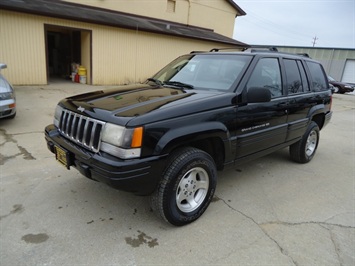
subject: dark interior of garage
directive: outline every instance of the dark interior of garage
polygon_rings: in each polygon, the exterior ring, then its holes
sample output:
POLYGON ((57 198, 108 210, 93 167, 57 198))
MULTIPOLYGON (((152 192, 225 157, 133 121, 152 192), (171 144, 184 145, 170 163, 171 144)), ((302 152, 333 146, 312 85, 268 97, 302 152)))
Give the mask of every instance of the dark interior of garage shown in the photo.
POLYGON ((56 27, 58 28, 48 28, 46 32, 47 46, 47 70, 49 81, 55 79, 69 79, 72 71, 71 63, 80 63, 81 59, 81 32, 77 30, 71 30, 71 29, 56 27))

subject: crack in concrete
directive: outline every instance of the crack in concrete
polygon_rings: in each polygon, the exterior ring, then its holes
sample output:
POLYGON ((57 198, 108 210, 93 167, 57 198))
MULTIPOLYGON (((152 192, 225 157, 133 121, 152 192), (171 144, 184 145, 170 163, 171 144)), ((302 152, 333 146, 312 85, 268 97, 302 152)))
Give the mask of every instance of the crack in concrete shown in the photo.
POLYGON ((8 214, 0 216, 0 221, 4 218, 6 218, 11 215, 13 214, 20 213, 24 211, 24 208, 22 204, 16 204, 14 205, 13 206, 13 210, 8 213, 8 214))
POLYGON ((264 234, 266 236, 276 245, 282 254, 291 260, 293 264, 297 266, 299 265, 282 246, 263 229, 261 225, 256 222, 253 218, 234 208, 223 199, 215 195, 216 198, 220 200, 233 211, 237 212, 246 218, 251 221, 256 225, 258 226, 258 227, 264 234))
POLYGON ((339 224, 328 223, 326 222, 316 221, 298 222, 291 223, 291 222, 274 221, 270 221, 270 222, 260 224, 260 226, 267 225, 277 225, 294 226, 308 224, 322 225, 327 226, 334 226, 347 229, 354 229, 355 227, 351 226, 347 226, 339 224))
POLYGON ((33 155, 29 152, 23 147, 19 145, 18 144, 17 140, 14 139, 15 134, 16 135, 31 134, 35 132, 24 133, 14 134, 7 134, 6 130, 2 129, 0 129, 0 134, 5 137, 5 142, 1 143, 0 146, 1 147, 3 147, 5 144, 10 142, 16 144, 16 145, 19 150, 19 152, 11 156, 6 156, 0 153, 0 165, 4 165, 7 161, 22 155, 25 160, 36 160, 36 158, 32 156, 33 155))
POLYGON ((340 266, 342 266, 343 265, 341 257, 339 253, 340 251, 340 249, 336 243, 332 230, 321 224, 318 226, 320 226, 326 230, 327 230, 330 236, 331 241, 334 247, 334 250, 337 256, 339 263, 340 266))
POLYGON ((269 225, 275 225, 294 226, 311 224, 320 226, 328 231, 330 235, 330 239, 333 244, 335 252, 338 258, 339 264, 341 266, 343 265, 342 260, 340 254, 340 249, 336 243, 331 229, 326 226, 332 226, 341 228, 346 229, 354 229, 355 227, 332 223, 326 222, 329 220, 340 214, 335 215, 323 222, 319 221, 297 222, 292 223, 290 222, 276 221, 272 221, 265 223, 260 224, 251 217, 240 211, 234 208, 223 199, 215 195, 215 198, 222 201, 227 207, 236 212, 237 212, 246 218, 251 221, 260 228, 263 233, 278 247, 281 253, 289 258, 293 263, 293 264, 297 266, 299 264, 291 256, 275 239, 271 237, 263 227, 269 225))

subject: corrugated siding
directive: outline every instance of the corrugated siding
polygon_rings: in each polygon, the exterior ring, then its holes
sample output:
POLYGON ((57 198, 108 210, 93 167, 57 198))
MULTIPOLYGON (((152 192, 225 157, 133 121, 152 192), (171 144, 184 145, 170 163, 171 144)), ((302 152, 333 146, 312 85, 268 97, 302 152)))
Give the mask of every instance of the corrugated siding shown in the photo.
POLYGON ((86 0, 65 0, 66 2, 70 2, 119 11, 138 15, 151 17, 164 20, 173 21, 179 23, 212 29, 216 32, 229 37, 232 37, 233 33, 235 17, 237 15, 237 11, 225 0, 215 0, 211 1, 201 0, 191 0, 187 1, 175 0, 171 1, 165 0, 144 1, 140 0, 118 1, 86 0))
POLYGON ((180 38, 136 31, 122 30, 119 31, 103 27, 98 31, 94 33, 94 45, 96 46, 93 59, 94 84, 126 84, 143 81, 157 72, 161 68, 177 57, 183 54, 188 53, 193 50, 209 50, 214 47, 221 47, 218 44, 192 40, 188 40, 180 38), (106 49, 108 53, 97 52, 96 49, 106 49))
POLYGON ((47 84, 44 24, 86 30, 90 30, 92 34, 92 84, 99 85, 125 84, 142 81, 156 72, 173 59, 182 54, 188 53, 192 50, 209 50, 215 47, 222 47, 218 43, 187 39, 144 32, 123 29, 92 24, 73 21, 19 13, 0 10, 0 60, 8 64, 8 68, 4 74, 15 85, 47 84))
POLYGON ((46 83, 45 45, 44 38, 43 23, 40 23, 36 17, 12 12, 8 12, 0 10, 0 61, 5 63, 8 65, 8 69, 4 71, 4 74, 10 82, 17 84, 42 84, 46 83))
POLYGON ((279 51, 291 53, 307 53, 312 58, 320 62, 323 66, 327 74, 331 76, 337 80, 341 80, 345 68, 345 64, 348 59, 355 59, 355 49, 338 49, 334 48, 334 49, 329 48, 325 49, 325 48, 288 47, 278 47, 279 51))
POLYGON ((232 38, 234 29, 234 25, 237 12, 227 1, 212 1, 199 0, 195 1, 191 1, 191 5, 189 15, 190 17, 188 23, 190 24, 212 29, 216 32, 225 36, 232 38))

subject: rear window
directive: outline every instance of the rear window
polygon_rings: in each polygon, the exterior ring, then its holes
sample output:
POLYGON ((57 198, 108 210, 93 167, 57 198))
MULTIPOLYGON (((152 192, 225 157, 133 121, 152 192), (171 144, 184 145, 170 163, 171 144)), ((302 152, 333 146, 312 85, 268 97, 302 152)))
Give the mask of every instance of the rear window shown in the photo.
POLYGON ((328 88, 328 84, 327 79, 324 72, 322 67, 319 63, 307 61, 306 63, 309 69, 311 76, 311 78, 313 90, 318 91, 327 90, 328 88))

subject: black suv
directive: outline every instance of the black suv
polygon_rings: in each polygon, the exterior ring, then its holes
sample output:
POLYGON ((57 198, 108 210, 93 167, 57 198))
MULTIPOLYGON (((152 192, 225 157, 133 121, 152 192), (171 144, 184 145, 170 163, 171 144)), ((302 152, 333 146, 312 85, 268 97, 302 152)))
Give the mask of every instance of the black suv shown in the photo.
POLYGON ((324 70, 321 64, 307 57, 268 51, 222 52, 215 49, 210 52, 194 52, 176 59, 143 84, 130 85, 66 98, 59 102, 55 111, 54 124, 45 127, 45 137, 49 149, 66 168, 74 167, 88 178, 105 183, 115 188, 141 195, 151 195, 151 207, 172 225, 183 225, 198 219, 207 208, 215 192, 217 180, 217 171, 240 164, 289 146, 290 156, 296 162, 307 163, 314 157, 319 141, 319 131, 330 121, 332 96, 324 70))

